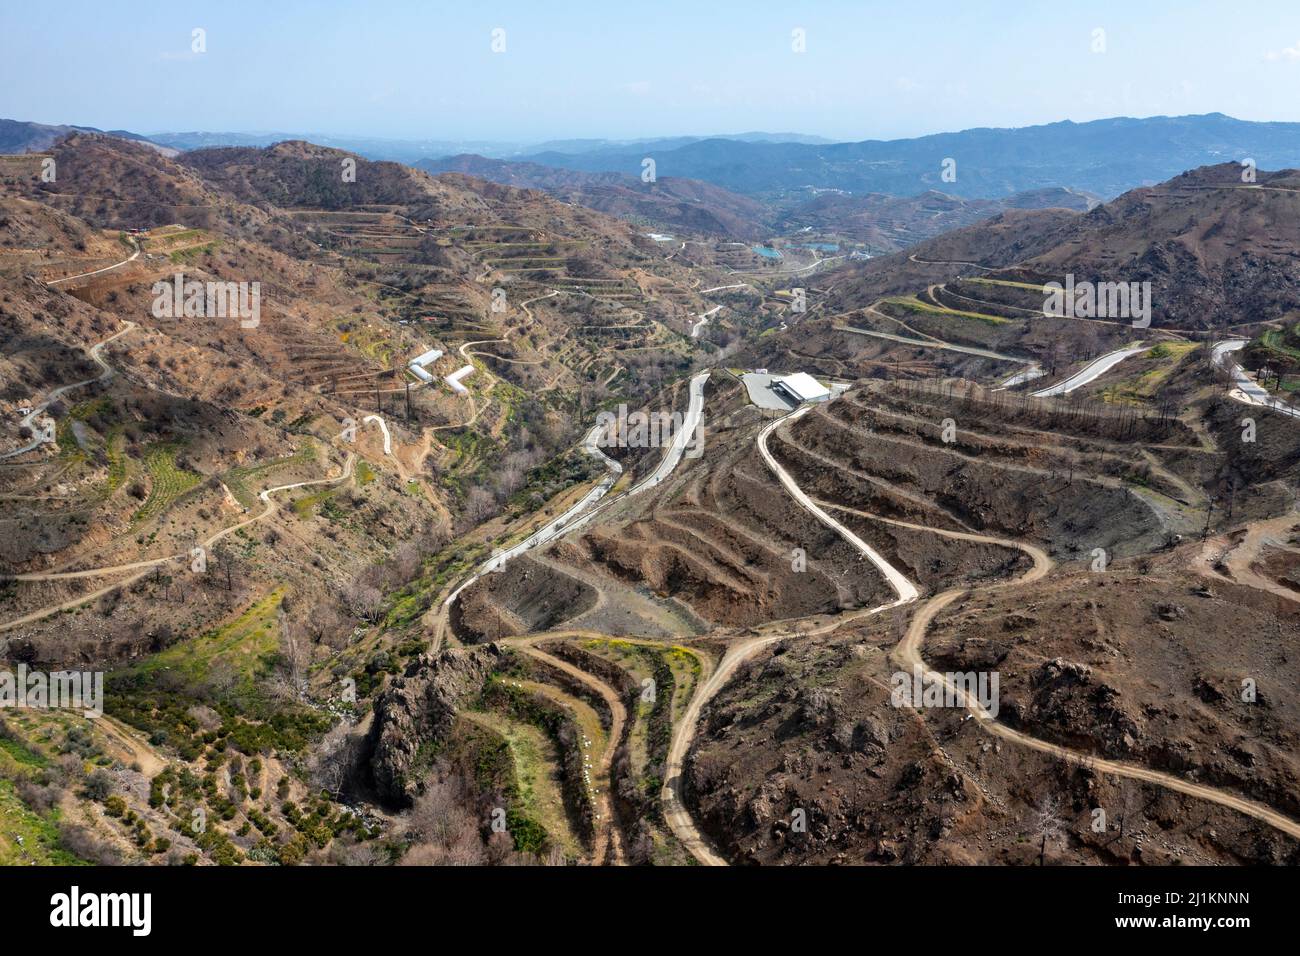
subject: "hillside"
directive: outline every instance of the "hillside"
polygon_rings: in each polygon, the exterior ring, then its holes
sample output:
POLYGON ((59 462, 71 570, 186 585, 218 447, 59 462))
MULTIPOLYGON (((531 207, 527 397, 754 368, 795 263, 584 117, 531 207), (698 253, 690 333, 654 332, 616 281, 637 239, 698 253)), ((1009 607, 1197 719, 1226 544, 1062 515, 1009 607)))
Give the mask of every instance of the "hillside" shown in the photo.
POLYGON ((494 160, 468 154, 423 161, 416 165, 433 173, 458 172, 516 187, 542 190, 564 201, 583 205, 623 219, 696 234, 714 235, 754 241, 768 236, 770 215, 764 204, 702 181, 662 177, 651 183, 642 183, 639 176, 615 172, 585 173, 532 163, 494 160))
POLYGON ((16 153, 39 152, 46 150, 56 142, 74 133, 101 133, 121 139, 139 142, 166 156, 175 156, 179 150, 155 142, 141 135, 124 130, 103 131, 92 127, 63 125, 52 125, 0 118, 0 153, 16 153))

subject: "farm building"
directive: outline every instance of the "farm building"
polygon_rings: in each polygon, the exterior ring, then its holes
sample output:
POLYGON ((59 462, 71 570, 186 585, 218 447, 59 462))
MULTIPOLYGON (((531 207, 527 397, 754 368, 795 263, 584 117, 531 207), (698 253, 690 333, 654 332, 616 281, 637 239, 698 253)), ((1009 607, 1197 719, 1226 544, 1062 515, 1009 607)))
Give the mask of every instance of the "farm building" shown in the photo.
POLYGON ((809 402, 820 402, 827 401, 831 396, 832 392, 807 373, 799 372, 777 378, 771 384, 772 389, 783 394, 798 404, 809 402))
POLYGON ((424 367, 435 362, 444 354, 442 350, 432 349, 412 359, 408 364, 408 370, 424 383, 428 384, 434 381, 434 376, 424 367))

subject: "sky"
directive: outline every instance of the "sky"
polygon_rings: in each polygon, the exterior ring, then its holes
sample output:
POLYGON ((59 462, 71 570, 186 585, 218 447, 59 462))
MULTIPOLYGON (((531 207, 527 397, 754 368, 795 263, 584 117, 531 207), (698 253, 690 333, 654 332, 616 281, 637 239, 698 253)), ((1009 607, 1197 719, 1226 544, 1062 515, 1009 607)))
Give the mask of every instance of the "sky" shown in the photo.
POLYGON ((5 1, 0 12, 0 117, 137 131, 307 132, 392 138, 524 142, 569 138, 623 139, 762 131, 807 133, 837 140, 890 139, 984 126, 1015 127, 1063 120, 1221 112, 1243 119, 1300 121, 1300 4, 1294 0, 1102 0, 1086 3, 1069 0, 880 0, 793 2, 710 0, 533 0, 526 2, 411 0, 223 0, 219 3, 144 0, 42 3, 5 1))

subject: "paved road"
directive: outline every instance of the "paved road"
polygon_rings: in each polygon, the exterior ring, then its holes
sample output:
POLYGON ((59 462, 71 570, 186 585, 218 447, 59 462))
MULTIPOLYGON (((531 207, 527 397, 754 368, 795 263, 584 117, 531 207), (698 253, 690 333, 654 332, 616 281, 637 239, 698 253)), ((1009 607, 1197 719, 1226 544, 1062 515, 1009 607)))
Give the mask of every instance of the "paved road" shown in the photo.
POLYGON ((1112 352, 1095 359, 1074 375, 1060 383, 1032 393, 1032 397, 1041 398, 1067 394, 1095 380, 1126 359, 1147 350, 1148 346, 1139 344, 1112 352))
POLYGON ((388 455, 392 455, 391 444, 391 436, 387 424, 383 418, 379 415, 371 414, 364 418, 365 422, 375 421, 379 426, 383 436, 383 445, 384 453, 388 455))
POLYGON ((463 590, 476 582, 482 575, 503 569, 509 561, 528 551, 554 540, 568 525, 573 518, 585 512, 606 495, 621 476, 622 466, 599 450, 598 445, 604 426, 596 424, 588 433, 583 443, 584 450, 604 464, 608 474, 577 502, 552 521, 521 542, 494 555, 482 564, 476 573, 457 587, 444 602, 444 608, 449 608, 463 590))
MULTIPOLYGON (((622 466, 598 449, 603 426, 598 424, 589 431, 583 443, 584 450, 601 460, 607 469, 607 475, 581 499, 558 517, 518 544, 493 556, 481 566, 475 574, 457 587, 443 603, 443 610, 449 609, 462 591, 485 574, 501 569, 512 559, 587 524, 602 508, 594 507, 617 482, 622 473, 622 466)), ((614 500, 620 501, 660 484, 677 467, 698 426, 703 410, 703 386, 710 373, 705 371, 692 378, 687 414, 682 428, 675 432, 670 445, 654 472, 640 483, 614 500)))
POLYGON ((1230 397, 1245 404, 1261 407, 1267 407, 1291 417, 1300 418, 1300 409, 1274 398, 1251 378, 1250 374, 1239 364, 1229 358, 1230 354, 1244 348, 1249 342, 1245 339, 1238 339, 1216 344, 1212 351, 1212 360, 1214 365, 1227 368, 1232 376, 1232 385, 1229 391, 1230 397))
POLYGON ((723 306, 719 305, 703 313, 699 314, 697 322, 692 325, 690 336, 697 339, 705 324, 706 326, 709 317, 720 310, 723 306))

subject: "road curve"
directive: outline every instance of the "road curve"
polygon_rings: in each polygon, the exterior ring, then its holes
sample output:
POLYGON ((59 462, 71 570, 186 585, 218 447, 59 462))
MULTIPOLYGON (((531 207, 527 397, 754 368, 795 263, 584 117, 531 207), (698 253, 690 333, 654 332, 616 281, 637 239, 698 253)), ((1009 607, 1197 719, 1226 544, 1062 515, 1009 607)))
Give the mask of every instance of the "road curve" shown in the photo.
MULTIPOLYGON (((677 838, 701 864, 715 866, 726 865, 726 861, 711 847, 692 819, 683 799, 682 776, 685 757, 695 737, 702 709, 728 682, 739 666, 769 645, 788 638, 789 634, 779 633, 755 638, 730 646, 713 672, 697 688, 681 720, 674 729, 665 766, 665 781, 661 793, 665 818, 677 838)), ((817 632, 834 629, 849 620, 882 612, 915 601, 920 595, 914 585, 873 549, 809 498, 769 451, 766 441, 771 432, 785 423, 795 421, 811 410, 812 405, 803 405, 797 410, 770 423, 758 435, 757 446, 763 459, 795 501, 846 540, 878 569, 898 595, 894 601, 837 618, 817 632)))
POLYGON ((135 250, 131 256, 121 261, 106 267, 77 275, 69 276, 47 282, 46 285, 52 287, 60 283, 91 276, 110 271, 137 259, 140 254, 141 250, 136 242, 132 237, 131 242, 135 246, 135 250))
POLYGON ((980 727, 994 736, 1077 765, 1123 777, 1150 783, 1232 809, 1259 820, 1300 840, 1300 823, 1258 802, 1213 788, 1192 783, 1176 776, 1136 765, 1077 752, 1018 731, 996 720, 978 701, 967 699, 962 689, 942 675, 929 669, 920 652, 930 624, 939 612, 967 593, 966 589, 953 589, 935 596, 919 609, 913 619, 903 640, 891 655, 899 665, 908 669, 921 668, 928 680, 944 684, 961 701, 980 727))
POLYGON ((792 477, 776 460, 767 447, 767 439, 771 432, 786 423, 793 423, 813 409, 813 405, 803 405, 792 413, 768 424, 760 433, 757 440, 757 446, 763 459, 795 501, 825 525, 835 531, 872 563, 895 591, 898 597, 889 607, 912 602, 919 598, 919 591, 911 582, 865 542, 845 526, 833 518, 802 491, 792 477))
POLYGON ((600 503, 621 476, 622 467, 599 449, 599 437, 609 426, 601 422, 591 428, 583 442, 584 451, 601 460, 607 470, 606 476, 579 501, 523 541, 493 556, 483 563, 475 574, 455 588, 442 604, 443 614, 455 601, 461 592, 474 583, 484 574, 500 570, 512 559, 587 524, 608 505, 621 501, 659 484, 669 476, 680 462, 699 424, 703 409, 703 386, 710 373, 706 371, 695 375, 690 382, 690 397, 683 427, 675 431, 669 446, 654 472, 632 488, 608 502, 600 503))
POLYGON ((383 439, 383 450, 386 455, 392 455, 390 431, 386 422, 382 417, 376 414, 369 414, 364 419, 365 422, 376 422, 381 430, 383 439))
POLYGON ((1249 342, 1245 339, 1236 339, 1216 344, 1212 351, 1212 361, 1215 366, 1227 369, 1232 378, 1229 395, 1233 399, 1244 404, 1260 407, 1267 407, 1291 417, 1300 418, 1300 409, 1274 398, 1263 388, 1256 383, 1242 366, 1229 358, 1229 354, 1243 349, 1249 342))
POLYGON ((1126 359, 1147 350, 1148 346, 1139 344, 1105 354, 1090 362, 1074 375, 1055 385, 1031 393, 1031 397, 1042 398, 1067 394, 1095 380, 1126 359))
POLYGON ((536 642, 545 638, 531 636, 515 644, 522 652, 545 664, 563 672, 590 688, 603 699, 610 711, 611 720, 605 752, 601 756, 601 772, 606 782, 605 788, 597 795, 597 813, 602 825, 595 828, 596 836, 592 854, 593 862, 598 865, 604 862, 608 855, 612 855, 616 863, 622 860, 622 849, 617 838, 610 791, 613 786, 613 760, 621 741, 628 716, 626 707, 615 691, 604 682, 592 674, 546 652, 535 646, 536 642))
MULTIPOLYGON (((134 575, 60 604, 46 607, 0 624, 0 633, 84 604, 116 589, 128 586, 146 575, 152 568, 169 562, 188 559, 189 551, 157 559, 84 571, 14 576, 18 580, 48 580, 91 577, 137 570, 134 575)), ((272 515, 279 507, 269 499, 271 494, 303 487, 344 482, 351 476, 356 458, 355 453, 348 452, 342 474, 336 477, 316 479, 277 486, 263 490, 258 496, 267 506, 261 513, 218 531, 203 542, 201 546, 207 549, 223 538, 272 515)))
MULTIPOLYGON (((58 387, 50 392, 46 399, 21 420, 20 427, 31 427, 35 421, 51 404, 68 391, 99 381, 104 381, 112 377, 115 372, 102 356, 102 349, 111 342, 127 334, 137 327, 136 323, 125 320, 121 320, 125 327, 91 347, 88 351, 88 355, 102 370, 101 374, 94 378, 58 387)), ((20 455, 37 448, 44 443, 40 438, 25 446, 0 454, 0 461, 20 455)))
MULTIPOLYGON (((999 722, 976 701, 967 700, 962 689, 927 667, 921 653, 926 632, 939 612, 970 591, 958 587, 935 595, 917 610, 904 637, 891 654, 891 659, 906 669, 921 668, 931 680, 945 683, 985 731, 1008 741, 1088 768, 1161 786, 1241 812, 1300 839, 1300 823, 1256 801, 1189 782, 1175 776, 1136 765, 1077 752, 1015 730, 999 722)), ((668 757, 662 794, 665 817, 676 836, 702 865, 726 865, 695 825, 682 799, 682 772, 685 756, 694 738, 703 706, 717 694, 740 665, 766 646, 791 637, 790 633, 761 636, 730 647, 707 681, 702 683, 674 732, 668 757)), ((805 414, 811 406, 806 405, 762 429, 757 442, 763 458, 795 500, 854 545, 880 569, 900 597, 886 605, 832 618, 828 623, 803 633, 810 635, 835 630, 848 621, 917 600, 916 587, 805 494, 768 451, 766 441, 772 430, 805 414)), ((1031 556, 1033 567, 1015 580, 987 586, 988 590, 1028 584, 1041 579, 1052 569, 1051 559, 1042 549, 1022 542, 974 533, 931 528, 825 503, 827 506, 883 522, 948 537, 1015 548, 1031 556)))

